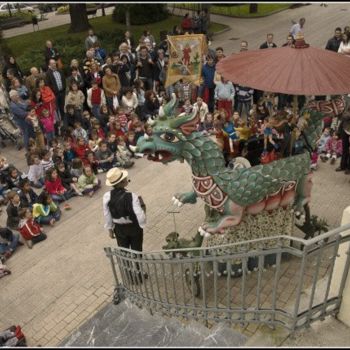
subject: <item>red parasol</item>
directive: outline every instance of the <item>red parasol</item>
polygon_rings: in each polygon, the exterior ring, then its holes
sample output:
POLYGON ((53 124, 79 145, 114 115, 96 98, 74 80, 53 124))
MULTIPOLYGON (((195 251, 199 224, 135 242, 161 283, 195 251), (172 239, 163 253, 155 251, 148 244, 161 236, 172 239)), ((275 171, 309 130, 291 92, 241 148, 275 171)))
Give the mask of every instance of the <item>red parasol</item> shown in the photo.
POLYGON ((249 51, 243 52, 238 54, 234 54, 219 61, 216 67, 217 72, 234 83, 269 92, 290 94, 293 95, 327 95, 346 94, 350 93, 350 57, 342 54, 336 53, 332 51, 311 47, 301 37, 296 40, 295 48, 291 47, 287 47, 249 51))

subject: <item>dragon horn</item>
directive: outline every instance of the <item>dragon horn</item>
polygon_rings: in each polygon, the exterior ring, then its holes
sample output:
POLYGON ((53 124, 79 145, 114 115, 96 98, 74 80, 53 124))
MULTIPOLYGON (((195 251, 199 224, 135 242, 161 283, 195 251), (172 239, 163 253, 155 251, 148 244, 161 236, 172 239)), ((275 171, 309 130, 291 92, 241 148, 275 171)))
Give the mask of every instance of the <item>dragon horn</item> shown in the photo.
POLYGON ((152 126, 156 124, 156 121, 152 119, 149 117, 147 121, 147 125, 148 123, 151 127, 152 126))
POLYGON ((177 117, 170 121, 170 127, 174 129, 178 128, 179 126, 192 120, 196 117, 198 110, 197 108, 193 108, 193 110, 191 114, 189 114, 181 115, 177 117))
POLYGON ((176 95, 175 93, 172 93, 172 96, 170 101, 163 107, 165 117, 166 116, 172 116, 174 109, 175 109, 177 100, 176 95))
POLYGON ((158 115, 160 116, 158 117, 164 117, 165 115, 164 109, 163 106, 160 106, 158 115))
POLYGON ((130 150, 134 153, 136 153, 138 151, 138 147, 137 146, 129 145, 130 150))

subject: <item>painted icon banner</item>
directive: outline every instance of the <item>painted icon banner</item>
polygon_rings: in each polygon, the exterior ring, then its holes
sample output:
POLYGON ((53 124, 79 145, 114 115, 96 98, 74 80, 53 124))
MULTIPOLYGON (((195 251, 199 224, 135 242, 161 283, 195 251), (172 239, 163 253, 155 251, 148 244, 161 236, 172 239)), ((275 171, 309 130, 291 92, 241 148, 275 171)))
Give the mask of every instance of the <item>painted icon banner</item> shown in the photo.
POLYGON ((175 83, 181 79, 189 81, 198 86, 200 85, 202 65, 202 57, 207 53, 207 45, 205 35, 201 34, 190 34, 188 35, 168 36, 169 50, 169 60, 167 73, 167 77, 165 85, 166 87, 175 83))

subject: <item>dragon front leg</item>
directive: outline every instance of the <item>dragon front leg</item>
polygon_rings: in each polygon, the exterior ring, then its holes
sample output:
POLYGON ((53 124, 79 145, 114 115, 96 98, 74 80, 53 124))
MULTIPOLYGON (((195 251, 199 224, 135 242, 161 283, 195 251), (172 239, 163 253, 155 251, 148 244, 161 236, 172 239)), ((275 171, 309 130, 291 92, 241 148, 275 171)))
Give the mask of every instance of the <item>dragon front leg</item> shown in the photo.
POLYGON ((245 207, 240 206, 235 203, 231 201, 227 201, 225 204, 225 208, 224 212, 217 220, 210 222, 206 222, 199 228, 199 232, 203 235, 207 237, 213 234, 220 234, 224 233, 225 229, 229 228, 229 227, 238 225, 241 221, 244 213, 245 207))
POLYGON ((187 203, 191 204, 195 204, 197 201, 197 193, 193 191, 189 192, 183 193, 176 193, 172 199, 174 204, 180 207, 184 204, 188 204, 187 203))

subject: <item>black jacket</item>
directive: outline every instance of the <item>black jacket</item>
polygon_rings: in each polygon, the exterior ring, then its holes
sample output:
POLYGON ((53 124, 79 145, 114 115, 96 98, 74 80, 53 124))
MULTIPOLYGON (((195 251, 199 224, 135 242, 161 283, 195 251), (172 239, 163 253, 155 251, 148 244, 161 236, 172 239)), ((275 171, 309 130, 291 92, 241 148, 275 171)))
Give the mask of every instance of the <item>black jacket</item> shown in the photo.
POLYGON ((50 49, 46 47, 44 53, 46 65, 49 63, 50 59, 54 59, 56 60, 60 58, 60 55, 57 49, 56 48, 52 48, 50 49))
POLYGON ((341 37, 338 41, 335 37, 331 37, 333 38, 329 39, 325 48, 325 49, 330 50, 336 52, 338 52, 338 50, 342 40, 341 41, 341 37))
POLYGON ((59 73, 61 77, 62 83, 62 87, 63 87, 61 91, 59 91, 54 74, 52 69, 48 69, 46 74, 45 81, 46 79, 46 84, 51 88, 55 95, 58 95, 60 92, 65 91, 66 91, 66 79, 62 71, 61 70, 57 70, 59 73))
POLYGON ((34 189, 30 189, 29 193, 30 201, 22 190, 19 194, 20 198, 21 206, 25 207, 30 208, 34 205, 33 204, 37 203, 38 196, 37 195, 33 190, 34 189))
MULTIPOLYGON (((264 43, 260 45, 260 49, 265 49, 269 48, 268 44, 269 43, 265 42, 264 43)), ((272 47, 275 48, 277 48, 277 45, 274 43, 272 43, 272 47)))
POLYGON ((73 177, 70 172, 66 167, 64 172, 62 172, 58 170, 57 171, 60 178, 63 186, 68 190, 71 188, 70 185, 72 182, 73 184, 73 177))
POLYGON ((6 226, 11 229, 17 230, 19 225, 20 219, 18 212, 18 209, 23 208, 23 206, 21 202, 19 206, 20 207, 16 207, 10 202, 7 207, 6 211, 8 216, 7 219, 6 226))

